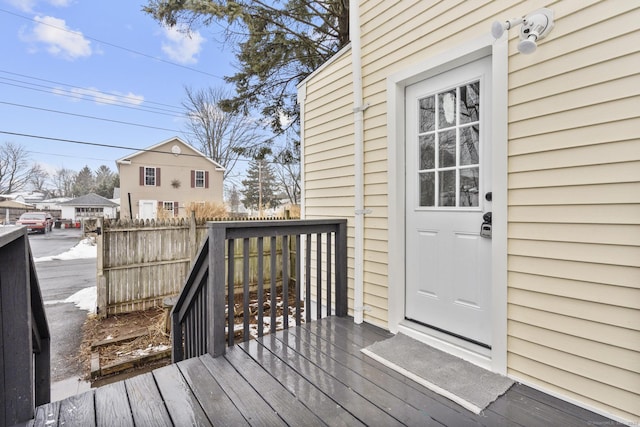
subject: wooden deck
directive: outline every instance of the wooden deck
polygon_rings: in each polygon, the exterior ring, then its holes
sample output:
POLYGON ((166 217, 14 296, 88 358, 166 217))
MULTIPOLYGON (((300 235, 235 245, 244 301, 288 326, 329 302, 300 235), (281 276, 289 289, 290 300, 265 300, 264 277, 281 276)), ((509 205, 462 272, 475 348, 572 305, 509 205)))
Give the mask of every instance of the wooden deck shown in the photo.
POLYGON ((260 425, 264 426, 295 425, 391 426, 398 425, 421 426, 557 426, 611 425, 615 423, 608 419, 521 385, 517 384, 478 416, 391 370, 362 354, 359 349, 392 336, 381 329, 368 325, 355 325, 351 318, 331 317, 229 348, 225 356, 214 359, 208 355, 190 359, 130 379, 105 386, 65 400, 38 407, 32 426, 119 426, 260 425))

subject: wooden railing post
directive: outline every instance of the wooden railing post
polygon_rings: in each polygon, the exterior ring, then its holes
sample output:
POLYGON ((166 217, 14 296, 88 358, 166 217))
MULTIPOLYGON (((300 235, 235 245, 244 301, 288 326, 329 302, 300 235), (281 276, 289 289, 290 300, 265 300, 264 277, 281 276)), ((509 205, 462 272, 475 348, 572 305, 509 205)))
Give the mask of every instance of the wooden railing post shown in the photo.
POLYGON ((336 280, 336 315, 340 317, 347 316, 348 307, 347 294, 347 285, 348 281, 347 274, 347 224, 345 219, 338 224, 336 234, 336 270, 335 274, 336 280))
MULTIPOLYGON (((209 251, 208 300, 208 318, 211 324, 207 331, 207 343, 208 351, 214 358, 225 354, 226 347, 225 338, 225 248, 226 230, 223 225, 210 223, 208 232, 209 234, 209 251)), ((233 329, 228 333, 233 334, 233 329)))
POLYGON ((0 354, 0 425, 14 425, 26 422, 33 418, 36 404, 48 403, 50 395, 50 337, 37 277, 29 247, 26 228, 0 230, 0 317, 0 349, 5 349, 0 354))

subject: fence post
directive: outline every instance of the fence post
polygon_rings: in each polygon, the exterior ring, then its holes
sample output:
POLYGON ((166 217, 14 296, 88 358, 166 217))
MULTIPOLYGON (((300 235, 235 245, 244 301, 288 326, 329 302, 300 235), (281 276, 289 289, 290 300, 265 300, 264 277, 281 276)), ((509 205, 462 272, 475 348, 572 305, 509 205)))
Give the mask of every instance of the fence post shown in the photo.
POLYGON ((102 231, 96 235, 97 250, 97 278, 96 282, 97 290, 96 313, 99 318, 105 318, 107 314, 107 294, 106 277, 104 277, 104 255, 106 251, 105 238, 106 233, 104 220, 99 217, 97 224, 98 229, 102 231))
MULTIPOLYGON (((225 354, 226 347, 225 336, 225 251, 226 229, 218 224, 210 223, 208 225, 209 243, 209 252, 208 256, 209 270, 207 286, 208 288, 208 309, 207 318, 210 319, 207 328, 207 350, 214 358, 225 354)), ((233 330, 228 333, 233 334, 233 330)))
POLYGON ((196 215, 195 210, 191 212, 189 223, 189 252, 191 260, 190 268, 194 263, 198 253, 199 247, 199 243, 197 240, 197 226, 196 215))

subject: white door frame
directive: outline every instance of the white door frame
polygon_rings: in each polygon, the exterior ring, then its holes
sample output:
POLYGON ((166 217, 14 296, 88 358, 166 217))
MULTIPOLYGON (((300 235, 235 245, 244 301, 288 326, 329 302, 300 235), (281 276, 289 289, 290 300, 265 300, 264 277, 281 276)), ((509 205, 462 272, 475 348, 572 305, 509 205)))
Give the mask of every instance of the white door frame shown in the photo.
POLYGON ((387 78, 387 111, 389 187, 389 228, 389 329, 394 333, 401 332, 500 374, 506 374, 507 350, 507 161, 508 49, 506 36, 496 41, 490 34, 486 35, 427 59, 387 78), (405 321, 405 202, 404 147, 405 87, 487 55, 491 55, 492 81, 491 133, 492 149, 492 223, 492 309, 491 324, 493 337, 491 350, 476 349, 435 334, 405 321))

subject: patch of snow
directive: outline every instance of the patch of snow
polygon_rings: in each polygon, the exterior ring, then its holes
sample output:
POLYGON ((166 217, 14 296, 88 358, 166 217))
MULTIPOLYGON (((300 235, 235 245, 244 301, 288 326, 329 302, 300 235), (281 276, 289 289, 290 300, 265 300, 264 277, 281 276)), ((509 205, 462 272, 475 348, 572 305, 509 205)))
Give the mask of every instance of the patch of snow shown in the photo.
POLYGON ((69 260, 80 259, 97 258, 97 248, 95 240, 91 237, 87 237, 81 241, 75 246, 66 252, 58 255, 35 258, 33 262, 40 262, 56 260, 69 260))
POLYGON ((82 310, 86 310, 92 313, 96 313, 97 288, 94 286, 80 290, 61 302, 66 303, 74 303, 76 307, 82 310))

